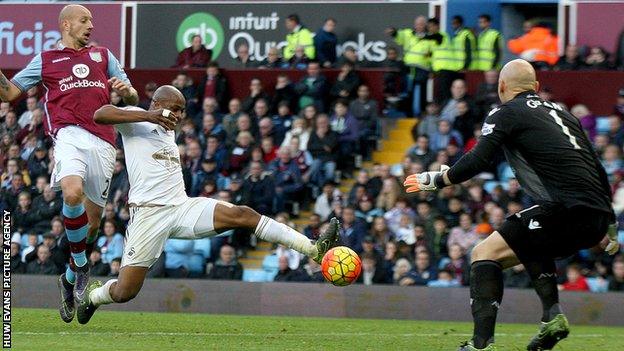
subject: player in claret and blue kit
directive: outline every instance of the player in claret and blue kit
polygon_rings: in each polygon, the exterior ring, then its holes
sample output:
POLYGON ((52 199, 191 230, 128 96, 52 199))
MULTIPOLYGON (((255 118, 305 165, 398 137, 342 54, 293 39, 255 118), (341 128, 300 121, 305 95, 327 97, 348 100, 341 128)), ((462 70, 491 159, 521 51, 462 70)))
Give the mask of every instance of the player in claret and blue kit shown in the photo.
POLYGON ((55 162, 51 180, 52 187, 63 189, 63 216, 71 252, 70 266, 58 279, 61 292, 60 318, 69 323, 74 319, 75 304, 83 300, 89 277, 86 249, 95 240, 114 167, 116 153, 115 149, 116 133, 112 126, 95 124, 93 120, 94 111, 109 103, 111 89, 123 97, 124 103, 132 105, 138 103, 138 96, 116 58, 107 48, 87 46, 94 27, 92 15, 88 9, 79 5, 67 5, 60 11, 59 18, 61 39, 57 49, 46 51, 36 55, 25 69, 16 74, 10 82, 0 70, 0 100, 13 101, 30 88, 41 83, 45 90, 44 106, 46 131, 54 141, 54 154, 55 162))

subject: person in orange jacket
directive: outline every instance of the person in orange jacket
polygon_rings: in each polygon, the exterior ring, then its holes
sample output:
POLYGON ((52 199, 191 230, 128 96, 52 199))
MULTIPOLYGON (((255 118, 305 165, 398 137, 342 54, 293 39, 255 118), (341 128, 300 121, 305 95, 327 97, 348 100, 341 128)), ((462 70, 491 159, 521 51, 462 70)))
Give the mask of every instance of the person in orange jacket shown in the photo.
POLYGON ((546 64, 550 66, 555 65, 558 59, 558 37, 552 33, 550 29, 545 25, 541 24, 537 24, 530 29, 527 33, 517 38, 508 41, 508 47, 511 52, 530 62, 534 65, 539 66, 546 64))

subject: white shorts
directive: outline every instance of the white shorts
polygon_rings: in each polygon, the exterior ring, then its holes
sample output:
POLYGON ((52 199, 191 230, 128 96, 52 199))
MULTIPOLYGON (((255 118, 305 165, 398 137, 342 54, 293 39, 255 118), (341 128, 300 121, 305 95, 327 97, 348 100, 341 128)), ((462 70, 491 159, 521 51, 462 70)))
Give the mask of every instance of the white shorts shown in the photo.
POLYGON ((163 251, 167 239, 171 238, 186 239, 198 239, 219 234, 214 229, 214 212, 216 204, 221 202, 214 199, 206 198, 189 198, 180 205, 170 205, 159 207, 130 207, 130 223, 127 228, 124 249, 121 266, 131 266, 150 267, 160 256, 163 251), (201 228, 197 232, 195 227, 204 211, 206 216, 201 218, 202 222, 201 228))
POLYGON ((88 199, 99 206, 104 207, 108 196, 108 192, 116 158, 116 150, 111 144, 83 129, 76 126, 68 126, 59 130, 55 138, 54 151, 54 169, 51 176, 51 186, 56 189, 60 188, 60 182, 64 177, 72 175, 80 176, 84 183, 84 193, 88 199))

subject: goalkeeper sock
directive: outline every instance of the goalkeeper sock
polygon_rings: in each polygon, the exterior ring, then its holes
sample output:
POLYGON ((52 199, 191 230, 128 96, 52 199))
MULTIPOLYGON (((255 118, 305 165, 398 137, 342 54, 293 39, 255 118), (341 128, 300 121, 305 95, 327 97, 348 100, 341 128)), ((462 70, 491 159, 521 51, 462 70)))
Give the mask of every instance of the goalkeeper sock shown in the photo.
POLYGON ((86 245, 86 239, 88 228, 88 218, 83 204, 81 203, 75 206, 71 206, 64 202, 62 209, 62 213, 64 217, 64 223, 72 257, 77 267, 81 267, 88 263, 85 253, 86 245))
POLYGON ((113 283, 117 282, 117 279, 112 279, 107 281, 104 285, 91 291, 89 295, 90 300, 93 305, 97 307, 98 306, 106 304, 110 304, 114 302, 111 296, 110 292, 110 288, 113 283))
POLYGON ((558 294, 556 269, 554 260, 546 260, 542 261, 534 261, 526 263, 525 266, 531 278, 535 290, 541 301, 543 309, 542 322, 548 322, 553 319, 556 315, 562 313, 559 303, 559 298, 558 294))
POLYGON ((318 251, 316 247, 307 237, 286 225, 278 222, 270 218, 263 215, 257 225, 254 234, 259 238, 271 242, 281 244, 289 248, 291 248, 308 256, 309 257, 315 257, 318 255, 318 251))
POLYGON ((503 296, 503 280, 502 267, 498 262, 489 260, 483 260, 472 263, 470 277, 470 287, 471 307, 474 324, 474 329, 473 340, 475 348, 485 348, 489 344, 494 342, 494 336, 497 313, 503 296))

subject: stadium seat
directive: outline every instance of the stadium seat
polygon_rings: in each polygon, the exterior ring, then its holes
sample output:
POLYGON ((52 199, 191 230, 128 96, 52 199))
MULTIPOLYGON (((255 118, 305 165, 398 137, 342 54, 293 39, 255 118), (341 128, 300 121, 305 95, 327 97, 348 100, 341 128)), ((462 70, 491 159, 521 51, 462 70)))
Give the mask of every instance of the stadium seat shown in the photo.
POLYGON ((193 253, 194 244, 191 240, 175 239, 167 239, 165 246, 165 251, 167 255, 166 257, 165 266, 168 269, 176 269, 182 266, 188 268, 188 263, 193 253))
POLYGON ((194 244, 194 254, 198 254, 202 255, 205 259, 207 259, 211 257, 211 238, 203 238, 201 239, 193 240, 194 244))
POLYGON ((279 264, 277 255, 273 254, 265 257, 262 264, 262 267, 267 276, 268 281, 272 281, 277 273, 278 271, 279 264))
POLYGON ((252 269, 245 269, 243 272, 243 281, 248 282, 266 282, 268 281, 266 272, 264 270, 252 269))
POLYGON ((484 190, 488 193, 491 194, 496 187, 496 186, 501 185, 502 185, 502 183, 497 181, 486 181, 483 186, 484 190))
POLYGON ((202 254, 194 253, 190 258, 188 264, 189 273, 189 277, 197 277, 201 276, 205 273, 206 267, 206 258, 202 254))

